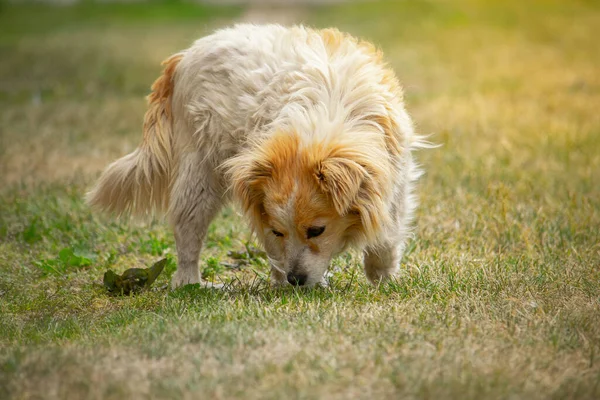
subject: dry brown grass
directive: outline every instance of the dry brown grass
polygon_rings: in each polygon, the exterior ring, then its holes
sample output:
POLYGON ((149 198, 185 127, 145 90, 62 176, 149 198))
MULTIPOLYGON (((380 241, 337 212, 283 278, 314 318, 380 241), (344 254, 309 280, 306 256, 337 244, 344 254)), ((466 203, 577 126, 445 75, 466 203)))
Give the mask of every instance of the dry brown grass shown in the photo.
MULTIPOLYGON (((592 1, 463 1, 457 2, 398 2, 354 4, 307 10, 298 15, 319 26, 333 25, 379 43, 405 86, 408 106, 421 131, 443 146, 419 156, 427 172, 419 189, 421 200, 415 237, 403 262, 403 272, 395 284, 374 289, 366 284, 356 253, 334 261, 331 289, 304 291, 277 291, 266 288, 267 263, 257 257, 239 272, 222 272, 218 261, 228 260, 227 250, 239 250, 250 236, 240 219, 229 208, 211 228, 202 268, 228 281, 237 278, 225 293, 190 287, 172 292, 163 289, 128 298, 112 298, 94 283, 108 267, 120 270, 173 253, 173 238, 163 223, 135 224, 91 215, 81 200, 86 185, 108 161, 134 148, 140 139, 145 93, 160 71, 159 62, 219 22, 198 24, 173 20, 107 20, 106 24, 75 24, 68 32, 58 29, 0 38, 0 53, 11 55, 0 66, 0 369, 0 397, 29 398, 356 398, 600 398, 600 112, 600 55, 596 45, 600 8, 592 1), (87 268, 63 264, 56 256, 66 246, 94 258, 87 268)), ((175 267, 172 261, 156 287, 166 284, 175 267)))

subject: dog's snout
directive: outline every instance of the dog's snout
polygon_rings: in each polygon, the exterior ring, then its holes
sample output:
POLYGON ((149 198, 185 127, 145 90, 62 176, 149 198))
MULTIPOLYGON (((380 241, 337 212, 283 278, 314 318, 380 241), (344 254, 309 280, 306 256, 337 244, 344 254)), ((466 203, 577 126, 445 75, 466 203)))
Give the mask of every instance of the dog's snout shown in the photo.
POLYGON ((290 272, 289 274, 288 272, 287 278, 288 282, 293 285, 302 286, 306 283, 307 279, 307 275, 305 274, 298 274, 290 272))

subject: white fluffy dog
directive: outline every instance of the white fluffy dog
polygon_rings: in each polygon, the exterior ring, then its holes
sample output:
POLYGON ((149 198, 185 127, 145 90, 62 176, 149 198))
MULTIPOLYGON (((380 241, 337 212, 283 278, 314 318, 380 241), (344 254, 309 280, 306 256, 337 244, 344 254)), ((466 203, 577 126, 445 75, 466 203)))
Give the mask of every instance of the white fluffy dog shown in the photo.
POLYGON ((198 40, 190 48, 172 56, 164 62, 165 70, 153 85, 145 118, 143 142, 136 150, 111 164, 88 196, 90 205, 119 214, 126 212, 142 214, 166 211, 174 230, 178 256, 178 269, 173 278, 172 287, 201 282, 198 265, 199 253, 209 225, 221 208, 231 197, 240 203, 256 234, 268 253, 274 283, 311 286, 322 281, 332 257, 352 245, 364 248, 364 270, 370 282, 377 283, 391 276, 398 270, 415 204, 411 191, 418 174, 412 155, 413 150, 424 145, 415 132, 403 104, 401 88, 394 74, 382 60, 382 54, 370 44, 353 38, 334 29, 316 30, 300 27, 237 25, 198 40))

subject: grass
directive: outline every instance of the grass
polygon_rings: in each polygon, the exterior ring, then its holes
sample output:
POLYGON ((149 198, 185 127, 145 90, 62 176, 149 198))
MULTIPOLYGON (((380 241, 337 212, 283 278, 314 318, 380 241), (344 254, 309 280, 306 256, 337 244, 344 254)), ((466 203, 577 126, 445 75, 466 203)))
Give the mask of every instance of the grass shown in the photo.
POLYGON ((267 287, 268 266, 259 253, 243 253, 254 242, 234 209, 227 208, 211 227, 201 266, 204 277, 227 282, 226 291, 208 291, 192 286, 173 291, 164 288, 175 269, 173 235, 162 221, 140 223, 92 214, 82 201, 83 193, 107 162, 133 149, 139 141, 145 96, 162 59, 214 28, 242 18, 244 8, 199 7, 176 2, 120 5, 93 4, 56 8, 39 5, 4 5, 0 12, 0 192, 0 398, 355 398, 599 398, 600 390, 600 73, 595 31, 600 24, 600 7, 592 1, 462 1, 452 2, 421 1, 350 4, 304 9, 303 21, 317 26, 334 25, 380 44, 405 86, 407 105, 421 131, 443 146, 418 155, 427 172, 418 190, 421 201, 416 228, 396 283, 370 288, 360 270, 360 257, 352 252, 333 262, 330 289, 274 290, 267 287), (110 297, 99 283, 104 270, 146 266, 164 255, 171 260, 152 290, 130 297, 110 297))

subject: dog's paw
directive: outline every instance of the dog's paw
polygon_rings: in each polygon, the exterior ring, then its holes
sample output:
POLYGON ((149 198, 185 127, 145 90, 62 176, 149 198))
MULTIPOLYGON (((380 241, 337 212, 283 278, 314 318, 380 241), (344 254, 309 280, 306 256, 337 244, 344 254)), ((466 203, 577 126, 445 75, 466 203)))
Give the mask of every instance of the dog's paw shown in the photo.
POLYGON ((377 286, 383 284, 387 282, 396 280, 398 272, 396 268, 392 269, 386 270, 366 270, 366 275, 369 281, 372 285, 377 286))
POLYGON ((172 278, 171 285, 172 289, 174 289, 190 284, 203 283, 201 278, 198 270, 192 271, 186 271, 179 268, 175 273, 172 278))

